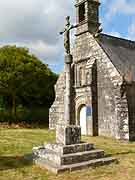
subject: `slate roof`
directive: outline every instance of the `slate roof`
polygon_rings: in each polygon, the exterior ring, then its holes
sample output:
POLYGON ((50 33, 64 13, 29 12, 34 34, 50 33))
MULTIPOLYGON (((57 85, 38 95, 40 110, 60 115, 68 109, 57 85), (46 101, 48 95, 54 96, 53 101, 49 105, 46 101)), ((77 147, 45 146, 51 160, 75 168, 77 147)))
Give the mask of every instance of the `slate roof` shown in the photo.
POLYGON ((135 74, 135 42, 133 41, 128 40, 111 36, 109 35, 104 34, 100 34, 97 40, 98 40, 98 42, 102 48, 108 56, 114 65, 121 75, 123 75, 130 71, 132 68, 132 73, 135 74))

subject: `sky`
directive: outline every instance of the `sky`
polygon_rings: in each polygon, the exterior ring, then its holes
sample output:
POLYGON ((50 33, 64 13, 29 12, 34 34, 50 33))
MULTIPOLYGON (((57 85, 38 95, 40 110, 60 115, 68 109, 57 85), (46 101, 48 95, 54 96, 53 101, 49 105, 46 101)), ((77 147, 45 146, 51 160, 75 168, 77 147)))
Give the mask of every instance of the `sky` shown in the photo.
MULTIPOLYGON (((45 63, 49 65, 52 70, 58 73, 63 69, 64 58, 63 37, 59 35, 59 32, 63 30, 65 22, 65 17, 70 14, 71 18, 71 22, 75 25, 75 9, 74 5, 76 0, 0 0, 0 45, 15 45, 29 48, 30 52, 35 55, 41 60, 45 63)), ((135 0, 100 0, 101 4, 100 9, 100 21, 102 25, 103 32, 108 34, 133 40, 135 40, 135 0)))

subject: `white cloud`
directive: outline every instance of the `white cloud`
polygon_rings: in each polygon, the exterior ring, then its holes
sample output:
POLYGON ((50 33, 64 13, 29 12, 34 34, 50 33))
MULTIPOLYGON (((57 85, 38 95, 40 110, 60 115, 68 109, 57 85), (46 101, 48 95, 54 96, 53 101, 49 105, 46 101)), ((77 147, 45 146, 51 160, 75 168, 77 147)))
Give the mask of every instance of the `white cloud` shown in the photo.
MULTIPOLYGON (((1 44, 16 44, 19 46, 25 46, 29 48, 31 52, 35 54, 45 62, 52 64, 61 64, 64 60, 62 59, 63 51, 63 37, 59 36, 59 32, 64 28, 65 21, 65 17, 68 15, 72 16, 71 22, 75 22, 75 10, 74 3, 75 5, 75 0, 42 0, 0 0, 0 40, 1 44)), ((135 14, 135 0, 101 0, 102 6, 106 7, 106 14, 102 14, 102 22, 108 23, 105 18, 106 17, 111 19, 118 13, 128 14, 126 15, 135 14)), ((128 29, 129 36, 135 37, 134 29, 135 25, 134 21, 128 29)), ((114 28, 109 34, 116 36, 121 36, 121 34, 117 32, 114 28)), ((73 34, 72 37, 73 40, 73 34)))
MULTIPOLYGON (((38 58, 39 56, 42 60, 44 56, 44 60, 45 59, 47 63, 53 64, 57 62, 57 57, 60 56, 61 50, 57 44, 51 45, 44 43, 46 42, 40 41, 35 42, 37 43, 32 43, 28 44, 29 49, 30 47, 31 52, 33 52, 38 55, 38 58)), ((60 42, 59 45, 61 45, 60 42)))
POLYGON ((20 46, 25 46, 29 48, 34 53, 39 57, 51 64, 52 63, 56 63, 56 61, 62 53, 63 47, 62 37, 59 36, 59 32, 64 28, 64 19, 66 15, 71 15, 75 12, 74 5, 74 0, 67 1, 63 0, 48 0, 50 1, 42 0, 0 0, 0 40, 1 44, 16 44, 20 46))

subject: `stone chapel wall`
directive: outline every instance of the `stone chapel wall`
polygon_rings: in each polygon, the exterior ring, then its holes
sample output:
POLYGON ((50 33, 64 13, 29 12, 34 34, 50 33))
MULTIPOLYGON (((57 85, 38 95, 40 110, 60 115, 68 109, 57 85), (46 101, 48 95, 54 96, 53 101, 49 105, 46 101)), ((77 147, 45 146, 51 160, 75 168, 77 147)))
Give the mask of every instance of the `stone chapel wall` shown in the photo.
MULTIPOLYGON (((95 63, 95 59, 92 55, 91 51, 92 45, 90 42, 92 36, 91 36, 89 32, 78 35, 76 38, 73 50, 73 58, 75 66, 75 120, 78 125, 79 121, 79 114, 80 106, 81 108, 84 104, 87 108, 88 107, 92 108, 93 102, 91 87, 92 81, 92 72, 93 64, 95 63)), ((87 116, 87 134, 89 135, 93 135, 93 129, 94 129, 93 125, 94 118, 90 119, 87 116)), ((83 26, 80 26, 81 30, 78 28, 77 34, 80 32, 78 31, 82 31, 83 26)))
POLYGON ((97 62, 98 62, 98 70, 97 68, 98 76, 98 113, 99 131, 99 135, 106 136, 114 137, 118 139, 122 139, 129 140, 129 122, 128 109, 127 100, 125 96, 121 97, 120 89, 123 82, 122 77, 117 70, 108 57, 100 47, 98 51, 97 51, 99 59, 97 62))
POLYGON ((98 113, 99 131, 99 135, 119 138, 119 123, 117 118, 116 103, 116 99, 117 89, 112 82, 109 77, 109 75, 106 69, 103 64, 99 62, 98 65, 98 113))
MULTIPOLYGON (((128 110, 127 99, 121 97, 120 91, 122 83, 122 77, 114 66, 109 58, 105 53, 96 40, 90 33, 85 33, 76 37, 74 49, 74 57, 74 62, 78 65, 80 61, 82 65, 85 59, 87 63, 93 61, 93 59, 96 60, 97 64, 97 73, 98 99, 97 101, 98 105, 98 115, 97 119, 98 123, 98 129, 99 135, 114 137, 120 139, 129 139, 129 133, 128 110)), ((76 98, 79 99, 79 95, 78 92, 80 92, 80 98, 88 97, 86 95, 86 87, 83 87, 82 90, 76 90, 76 98), (83 95, 82 96, 81 92, 84 91, 83 95)), ((90 90, 88 95, 92 96, 92 94, 90 90)), ((75 78, 78 78, 78 74, 76 75, 77 77, 75 78)))
POLYGON ((65 82, 65 72, 63 71, 60 75, 57 82, 55 86, 55 100, 49 111, 49 128, 51 129, 55 129, 57 123, 59 122, 63 122, 64 120, 64 98, 65 82))

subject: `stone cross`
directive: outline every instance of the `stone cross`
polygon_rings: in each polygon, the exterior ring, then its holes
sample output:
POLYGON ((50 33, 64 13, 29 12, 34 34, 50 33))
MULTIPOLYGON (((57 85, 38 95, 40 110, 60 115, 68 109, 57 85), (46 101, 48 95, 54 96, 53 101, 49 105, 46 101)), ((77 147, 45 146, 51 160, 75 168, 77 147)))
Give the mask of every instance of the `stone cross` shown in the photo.
POLYGON ((65 56, 65 76, 66 84, 64 96, 64 124, 63 122, 58 123, 56 127, 56 142, 59 144, 68 145, 80 143, 81 135, 81 128, 77 126, 73 125, 72 126, 71 117, 72 99, 72 67, 71 69, 72 61, 72 56, 70 52, 70 30, 77 27, 70 24, 70 18, 68 15, 66 18, 66 26, 63 32, 60 32, 60 34, 64 34, 64 38, 65 56))
POLYGON ((78 26, 71 25, 70 22, 70 16, 67 16, 66 19, 66 24, 64 29, 65 30, 59 33, 62 35, 64 34, 64 46, 66 54, 70 54, 70 30, 77 27, 78 26))

